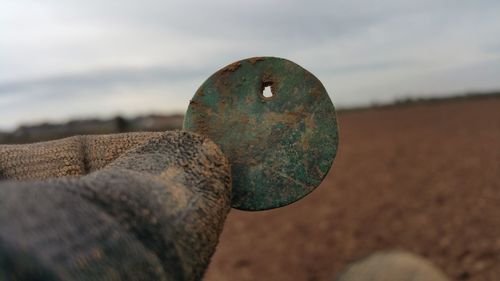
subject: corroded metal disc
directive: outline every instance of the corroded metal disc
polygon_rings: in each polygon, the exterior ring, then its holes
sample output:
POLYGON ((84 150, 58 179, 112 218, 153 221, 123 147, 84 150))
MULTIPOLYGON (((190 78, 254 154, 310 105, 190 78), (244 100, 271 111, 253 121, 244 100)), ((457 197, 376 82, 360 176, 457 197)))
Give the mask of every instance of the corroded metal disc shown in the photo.
POLYGON ((219 145, 230 161, 233 181, 232 206, 239 209, 250 210, 263 210, 283 206, 294 202, 308 194, 319 185, 329 170, 336 154, 338 142, 338 132, 334 107, 325 89, 319 80, 309 72, 291 61, 272 57, 246 59, 233 63, 215 73, 200 87, 191 101, 184 122, 184 129, 205 135, 219 145), (270 85, 272 96, 267 98, 262 91, 270 85))

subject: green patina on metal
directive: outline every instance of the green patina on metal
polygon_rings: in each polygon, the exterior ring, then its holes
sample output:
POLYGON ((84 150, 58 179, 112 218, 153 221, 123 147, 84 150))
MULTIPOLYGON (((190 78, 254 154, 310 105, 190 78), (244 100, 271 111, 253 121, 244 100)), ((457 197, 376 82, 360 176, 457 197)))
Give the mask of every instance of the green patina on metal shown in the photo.
POLYGON ((338 139, 338 131, 334 107, 323 85, 314 75, 291 61, 273 57, 249 58, 236 62, 220 70, 207 79, 198 90, 189 105, 184 122, 184 130, 196 132, 207 136, 219 145, 230 161, 233 181, 232 206, 239 209, 250 210, 263 210, 283 206, 294 202, 308 194, 320 184, 329 170, 337 151, 338 139), (263 90, 267 86, 271 87, 273 97, 264 97, 263 90))

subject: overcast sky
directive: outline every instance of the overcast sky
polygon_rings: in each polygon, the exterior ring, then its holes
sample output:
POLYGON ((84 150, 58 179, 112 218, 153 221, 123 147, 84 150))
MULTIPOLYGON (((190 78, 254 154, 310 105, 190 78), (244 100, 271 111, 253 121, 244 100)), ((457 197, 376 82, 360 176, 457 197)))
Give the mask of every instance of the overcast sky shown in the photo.
POLYGON ((11 129, 22 123, 49 121, 63 121, 69 118, 157 113, 184 112, 192 95, 205 79, 218 69, 236 60, 254 56, 275 56, 287 58, 305 67, 322 81, 337 107, 358 106, 410 96, 433 96, 500 89, 500 0, 453 0, 303 1, 187 1, 123 0, 119 1, 85 0, 0 0, 0 129, 11 129))

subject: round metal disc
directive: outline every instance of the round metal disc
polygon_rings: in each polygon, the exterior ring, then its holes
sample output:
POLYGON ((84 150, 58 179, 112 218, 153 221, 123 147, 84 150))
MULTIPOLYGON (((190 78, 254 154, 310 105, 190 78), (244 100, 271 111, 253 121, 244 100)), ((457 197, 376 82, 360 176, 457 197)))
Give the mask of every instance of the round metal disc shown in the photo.
POLYGON ((231 163, 233 187, 232 192, 232 207, 245 210, 263 210, 283 206, 294 202, 308 194, 319 185, 329 170, 336 154, 338 142, 338 132, 334 107, 325 89, 319 80, 309 72, 291 61, 275 57, 249 58, 236 62, 218 71, 204 82, 191 101, 184 122, 184 129, 205 135, 218 144, 231 163), (272 96, 264 95, 263 90, 270 86, 272 96))

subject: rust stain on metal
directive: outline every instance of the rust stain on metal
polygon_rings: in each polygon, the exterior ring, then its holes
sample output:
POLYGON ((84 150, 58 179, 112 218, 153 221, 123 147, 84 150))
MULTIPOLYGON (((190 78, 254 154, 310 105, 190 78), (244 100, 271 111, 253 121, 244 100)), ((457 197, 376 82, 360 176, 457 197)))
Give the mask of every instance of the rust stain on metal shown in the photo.
POLYGON ((262 57, 254 57, 247 60, 253 65, 260 61, 262 61, 265 59, 262 57))
POLYGON ((234 63, 233 63, 227 66, 223 69, 222 68, 222 72, 233 72, 237 70, 241 65, 241 63, 240 62, 236 62, 234 63))

